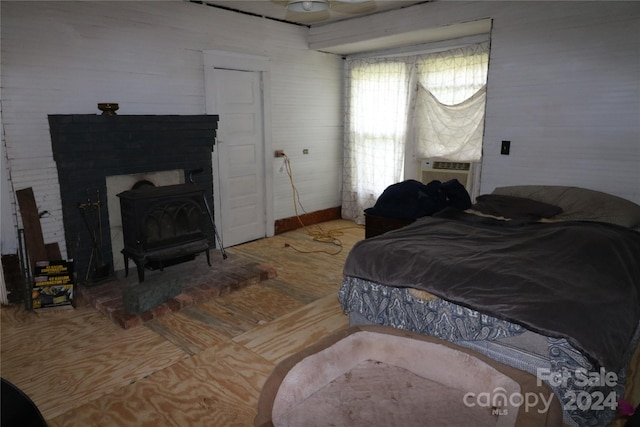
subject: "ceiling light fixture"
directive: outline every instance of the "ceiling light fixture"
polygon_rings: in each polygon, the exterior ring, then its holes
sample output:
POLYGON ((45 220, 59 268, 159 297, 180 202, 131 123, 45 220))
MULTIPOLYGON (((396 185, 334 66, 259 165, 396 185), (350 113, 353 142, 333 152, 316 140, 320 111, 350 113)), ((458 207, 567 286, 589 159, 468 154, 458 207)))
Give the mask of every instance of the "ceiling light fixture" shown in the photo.
POLYGON ((315 12, 324 11, 329 8, 329 4, 328 0, 290 0, 287 5, 287 10, 294 12, 315 12))

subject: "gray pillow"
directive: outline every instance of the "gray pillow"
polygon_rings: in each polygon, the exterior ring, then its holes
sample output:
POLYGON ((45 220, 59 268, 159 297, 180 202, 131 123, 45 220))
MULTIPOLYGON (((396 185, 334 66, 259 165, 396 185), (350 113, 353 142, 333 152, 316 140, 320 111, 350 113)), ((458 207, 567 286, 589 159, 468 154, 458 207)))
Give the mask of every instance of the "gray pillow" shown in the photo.
POLYGON ((563 212, 560 207, 528 198, 519 197, 507 195, 489 194, 476 197, 476 202, 471 208, 484 214, 508 218, 529 218, 534 219, 555 217, 563 212))
POLYGON ((522 197, 561 207, 563 211, 553 219, 566 220, 599 221, 618 225, 630 228, 640 227, 640 206, 628 200, 603 192, 578 187, 564 186, 530 185, 499 187, 494 190, 492 194, 522 197))

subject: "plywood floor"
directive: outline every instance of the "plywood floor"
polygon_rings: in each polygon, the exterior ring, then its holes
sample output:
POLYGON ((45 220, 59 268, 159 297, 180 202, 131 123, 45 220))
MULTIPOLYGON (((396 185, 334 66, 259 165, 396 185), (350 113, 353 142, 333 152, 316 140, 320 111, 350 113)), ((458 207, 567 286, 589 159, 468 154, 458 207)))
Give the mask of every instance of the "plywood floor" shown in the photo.
MULTIPOLYGON (((73 426, 84 427, 244 426, 252 426, 261 386, 277 362, 323 337, 347 326, 348 318, 341 312, 336 294, 342 279, 342 268, 347 254, 355 242, 364 238, 364 229, 349 221, 338 220, 237 246, 227 250, 230 256, 241 255, 277 269, 277 277, 142 325, 125 331, 89 305, 57 312, 33 313, 18 307, 1 307, 0 375, 17 385, 33 399, 51 427, 73 426), (315 241, 313 235, 328 235, 332 230, 342 247, 315 241)), ((640 347, 632 362, 627 397, 631 402, 640 402, 640 347)))
POLYGON ((230 256, 242 255, 275 268, 278 275, 274 278, 128 330, 122 329, 93 308, 85 305, 72 310, 38 313, 28 312, 20 307, 1 307, 1 323, 0 374, 26 392, 34 401, 51 427, 68 426, 191 426, 252 426, 261 386, 277 362, 332 332, 347 327, 348 319, 341 311, 336 295, 342 278, 342 267, 349 250, 355 242, 364 238, 364 229, 350 221, 338 220, 226 249, 230 256), (329 235, 343 246, 319 242, 318 238, 329 235))

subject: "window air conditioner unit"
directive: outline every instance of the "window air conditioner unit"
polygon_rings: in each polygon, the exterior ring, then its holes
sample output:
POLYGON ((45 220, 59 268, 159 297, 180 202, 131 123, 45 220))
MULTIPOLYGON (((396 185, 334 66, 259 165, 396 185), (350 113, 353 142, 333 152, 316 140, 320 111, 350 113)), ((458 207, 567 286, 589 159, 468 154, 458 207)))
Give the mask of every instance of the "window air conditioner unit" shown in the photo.
POLYGON ((471 192, 473 177, 473 163, 469 162, 436 161, 428 159, 422 159, 420 162, 420 174, 419 179, 422 183, 427 184, 435 180, 445 182, 456 178, 466 189, 470 194, 471 192))

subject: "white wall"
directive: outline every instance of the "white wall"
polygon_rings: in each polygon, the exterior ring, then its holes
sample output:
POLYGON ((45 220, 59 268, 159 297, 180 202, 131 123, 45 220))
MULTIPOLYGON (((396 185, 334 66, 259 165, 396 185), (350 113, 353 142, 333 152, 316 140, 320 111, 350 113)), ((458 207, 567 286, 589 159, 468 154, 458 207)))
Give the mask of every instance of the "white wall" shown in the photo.
MULTIPOLYGON (((0 241, 0 254, 14 254, 18 252, 17 235, 17 230, 15 226, 14 213, 12 208, 14 199, 10 185, 9 177, 8 164, 6 157, 5 141, 1 105, 0 106, 0 153, 1 155, 0 164, 0 234, 2 237, 0 241)), ((0 290, 3 288, 0 285, 0 290)))
POLYGON ((613 193, 640 204, 640 4, 594 2, 586 5, 555 7, 550 15, 532 14, 525 20, 495 19, 494 24, 488 90, 482 189, 489 190, 501 185, 534 183, 582 186, 613 193), (499 154, 501 140, 512 140, 511 153, 508 157, 499 154))
MULTIPOLYGON (((98 114, 97 102, 116 102, 120 104, 119 114, 205 114, 203 50, 217 50, 265 56, 271 60, 271 111, 274 149, 284 149, 292 160, 297 185, 306 210, 313 211, 340 205, 342 115, 340 111, 342 71, 339 56, 308 50, 306 43, 307 28, 254 17, 183 1, 163 2, 45 2, 2 1, 2 110, 6 133, 7 150, 14 190, 33 186, 38 208, 52 214, 41 219, 45 242, 58 242, 66 253, 56 166, 53 162, 47 114, 98 114), (302 156, 303 147, 309 149, 309 155, 302 156)), ((295 215, 287 174, 279 172, 280 163, 274 159, 274 210, 276 219, 295 215)), ((3 232, 3 249, 12 247, 14 239, 3 232)), ((13 226, 14 218, 2 216, 2 231, 8 222, 13 226)))
POLYGON ((487 18, 493 18, 492 39, 488 83, 481 193, 491 192, 497 186, 527 184, 575 185, 610 192, 640 204, 640 2, 472 2, 445 1, 423 4, 401 10, 310 29, 310 48, 332 51, 369 39, 396 37, 400 34, 487 18), (511 140, 511 155, 500 155, 501 140, 511 140))
MULTIPOLYGON (((271 57, 273 149, 284 149, 292 160, 294 177, 307 212, 340 205, 342 112, 341 61, 337 56, 308 50, 306 28, 186 2, 38 2, 2 1, 2 110, 9 163, 15 189, 34 187, 38 206, 52 214, 41 219, 46 242, 64 243, 57 177, 51 151, 47 114, 94 113, 98 102, 120 102, 120 114, 201 114, 205 112, 202 50, 220 50, 271 57)), ((610 192, 640 203, 640 32, 640 2, 476 2, 442 1, 314 28, 308 32, 309 48, 323 50, 342 44, 487 18, 493 18, 492 44, 484 146, 482 193, 503 185, 544 183, 582 186, 610 192), (511 156, 501 156, 498 148, 502 139, 512 140, 511 156)), ((274 159, 273 170, 275 219, 294 215, 288 177, 279 172, 281 161, 274 159)), ((16 239, 4 230, 16 220, 2 211, 2 251, 13 248, 16 239)))

